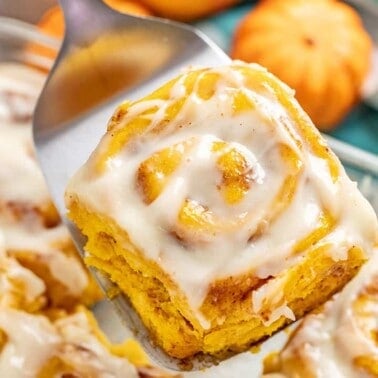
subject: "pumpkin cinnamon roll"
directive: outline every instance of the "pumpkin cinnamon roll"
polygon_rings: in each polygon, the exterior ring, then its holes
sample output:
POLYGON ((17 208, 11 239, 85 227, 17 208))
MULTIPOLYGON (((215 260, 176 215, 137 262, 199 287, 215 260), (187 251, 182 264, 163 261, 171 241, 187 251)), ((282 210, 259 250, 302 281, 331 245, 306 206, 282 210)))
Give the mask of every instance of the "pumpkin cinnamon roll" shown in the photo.
POLYGON ((7 295, 7 301, 29 311, 39 308, 42 302, 47 306, 61 306, 67 309, 73 307, 79 303, 89 304, 101 297, 99 290, 79 257, 69 235, 52 202, 40 168, 36 160, 31 132, 31 125, 34 106, 45 78, 43 74, 31 68, 16 64, 0 64, 0 231, 3 236, 3 256, 0 255, 0 281, 12 283, 12 294, 18 293, 16 297, 7 295), (42 295, 35 304, 30 303, 29 289, 38 287, 42 295), (22 280, 15 278, 13 274, 21 274, 22 280))
POLYGON ((307 377, 311 378, 326 377, 378 377, 378 251, 377 249, 376 256, 363 266, 355 278, 345 286, 342 292, 336 295, 331 301, 327 302, 322 311, 316 314, 308 315, 293 334, 283 350, 276 356, 271 357, 265 367, 265 377, 307 377))
POLYGON ((342 166, 295 100, 292 91, 275 77, 258 65, 235 62, 229 66, 189 70, 142 99, 121 104, 110 120, 107 132, 87 162, 70 181, 65 195, 69 216, 88 238, 86 262, 108 275, 130 299, 156 342, 170 355, 181 359, 200 353, 222 357, 240 351, 265 338, 326 300, 352 277, 371 254, 377 239, 377 221, 373 210, 344 172, 342 166))
POLYGON ((58 313, 52 318, 42 315, 35 315, 13 309, 0 307, 0 377, 36 377, 40 378, 63 377, 78 377, 151 378, 174 378, 171 374, 157 368, 151 367, 145 360, 144 353, 137 343, 129 341, 119 345, 111 344, 98 327, 95 319, 89 311, 80 307, 73 313, 68 315, 63 312, 58 313))

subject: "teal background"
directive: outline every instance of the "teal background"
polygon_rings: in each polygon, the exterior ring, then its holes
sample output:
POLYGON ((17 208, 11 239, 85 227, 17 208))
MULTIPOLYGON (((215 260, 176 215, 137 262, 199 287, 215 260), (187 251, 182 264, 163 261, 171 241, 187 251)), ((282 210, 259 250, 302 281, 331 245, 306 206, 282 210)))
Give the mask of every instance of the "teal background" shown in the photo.
MULTIPOLYGON (((362 103, 360 103, 354 108, 344 120, 334 131, 330 132, 331 135, 341 140, 369 151, 378 154, 378 111, 362 103)), ((243 17, 254 5, 246 3, 228 10, 208 19, 197 22, 195 25, 211 38, 222 48, 229 53, 232 41, 232 37, 236 26, 243 17)))

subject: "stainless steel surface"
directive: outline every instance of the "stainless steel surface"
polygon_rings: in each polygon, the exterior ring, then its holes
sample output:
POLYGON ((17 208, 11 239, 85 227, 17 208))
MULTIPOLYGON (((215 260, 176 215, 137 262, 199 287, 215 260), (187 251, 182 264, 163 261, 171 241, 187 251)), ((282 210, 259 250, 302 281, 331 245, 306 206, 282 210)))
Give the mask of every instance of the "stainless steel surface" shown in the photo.
MULTIPOLYGON (((117 103, 124 98, 134 99, 143 96, 164 82, 178 74, 181 69, 193 65, 218 65, 229 61, 229 57, 201 33, 186 25, 157 19, 145 19, 122 15, 110 9, 99 0, 61 0, 61 5, 64 11, 67 31, 57 59, 52 69, 39 99, 34 116, 34 138, 39 160, 53 198, 61 215, 65 219, 64 192, 68 180, 85 161, 98 142, 105 129, 106 124, 117 103)), ((147 331, 125 296, 119 295, 112 301, 125 324, 133 330, 135 335, 154 361, 170 369, 179 370, 184 367, 195 370, 210 364, 206 358, 194 359, 185 363, 171 358, 158 348, 150 343, 147 331)), ((77 229, 66 220, 78 249, 82 251, 85 240, 77 229)), ((100 274, 96 274, 101 285, 106 291, 112 284, 100 274)))

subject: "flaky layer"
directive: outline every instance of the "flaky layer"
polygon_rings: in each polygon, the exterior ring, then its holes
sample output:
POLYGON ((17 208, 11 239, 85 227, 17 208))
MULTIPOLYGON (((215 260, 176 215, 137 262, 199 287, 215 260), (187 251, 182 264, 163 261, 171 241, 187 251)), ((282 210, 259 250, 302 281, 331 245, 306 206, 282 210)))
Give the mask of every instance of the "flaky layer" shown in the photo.
POLYGON ((293 312, 293 320, 325 301, 332 294, 340 289, 356 272, 365 259, 364 254, 357 248, 350 251, 346 259, 335 263, 328 255, 326 250, 318 249, 309 254, 297 265, 285 271, 278 277, 265 280, 253 280, 253 273, 249 277, 241 276, 230 285, 230 279, 220 280, 213 284, 212 291, 208 293, 202 308, 202 315, 211 322, 211 327, 206 329, 202 327, 176 283, 153 261, 145 259, 143 255, 131 245, 128 235, 106 216, 93 213, 73 200, 69 216, 83 231, 88 237, 87 247, 91 252, 86 258, 87 263, 108 274, 113 281, 130 297, 132 303, 151 332, 155 341, 174 357, 183 358, 199 353, 211 354, 223 357, 231 353, 244 350, 250 345, 269 336, 286 324, 289 320, 282 311, 283 304, 293 312), (258 313, 253 310, 252 296, 262 296, 264 300, 258 313), (271 313, 275 312, 273 322, 271 313), (266 293, 261 293, 262 288, 266 293))

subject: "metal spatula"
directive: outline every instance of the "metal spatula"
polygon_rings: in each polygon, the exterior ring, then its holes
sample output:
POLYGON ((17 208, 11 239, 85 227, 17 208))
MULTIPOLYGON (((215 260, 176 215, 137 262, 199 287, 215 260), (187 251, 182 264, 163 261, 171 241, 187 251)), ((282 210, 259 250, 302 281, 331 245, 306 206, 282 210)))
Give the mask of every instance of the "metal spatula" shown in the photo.
MULTIPOLYGON (((38 157, 54 201, 62 217, 68 224, 77 247, 83 253, 84 239, 78 230, 65 219, 64 191, 68 180, 85 161, 96 146, 106 128, 107 122, 115 108, 124 99, 136 99, 148 93, 176 75, 184 68, 193 65, 215 66, 229 61, 227 55, 202 34, 189 26, 154 18, 140 18, 120 14, 107 7, 101 0, 60 0, 65 18, 66 34, 57 59, 52 69, 41 94, 34 115, 34 138, 38 157)), ((123 295, 119 295, 111 300, 118 313, 156 363, 179 371, 182 367, 182 363, 171 358, 150 343, 147 331, 132 307, 123 295)), ((106 293, 112 284, 99 273, 94 272, 106 293)), ((206 361, 197 359, 184 366, 197 369, 206 366, 206 361)))

